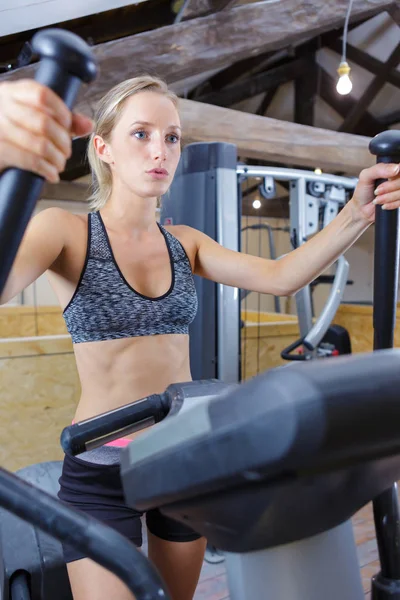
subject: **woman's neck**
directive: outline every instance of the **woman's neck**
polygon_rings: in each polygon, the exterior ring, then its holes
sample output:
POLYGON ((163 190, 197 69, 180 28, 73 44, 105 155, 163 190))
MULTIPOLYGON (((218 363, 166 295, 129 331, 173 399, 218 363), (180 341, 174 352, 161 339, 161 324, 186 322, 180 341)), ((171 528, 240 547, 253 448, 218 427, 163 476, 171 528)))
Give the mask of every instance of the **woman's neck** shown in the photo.
POLYGON ((112 193, 106 204, 101 210, 101 214, 112 228, 122 232, 137 233, 149 232, 157 227, 156 220, 156 212, 157 198, 144 198, 136 197, 132 195, 128 198, 118 197, 118 201, 112 193))

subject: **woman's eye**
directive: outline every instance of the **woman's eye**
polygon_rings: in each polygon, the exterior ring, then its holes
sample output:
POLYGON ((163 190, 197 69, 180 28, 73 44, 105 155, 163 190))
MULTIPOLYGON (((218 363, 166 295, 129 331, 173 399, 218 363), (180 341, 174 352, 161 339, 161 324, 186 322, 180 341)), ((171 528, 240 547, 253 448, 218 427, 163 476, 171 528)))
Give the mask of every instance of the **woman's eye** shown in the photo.
POLYGON ((145 139, 146 135, 146 132, 144 131, 135 131, 134 134, 137 139, 145 139))
POLYGON ((178 136, 174 134, 170 134, 167 139, 168 139, 168 141, 172 143, 176 143, 179 142, 179 136, 178 136))

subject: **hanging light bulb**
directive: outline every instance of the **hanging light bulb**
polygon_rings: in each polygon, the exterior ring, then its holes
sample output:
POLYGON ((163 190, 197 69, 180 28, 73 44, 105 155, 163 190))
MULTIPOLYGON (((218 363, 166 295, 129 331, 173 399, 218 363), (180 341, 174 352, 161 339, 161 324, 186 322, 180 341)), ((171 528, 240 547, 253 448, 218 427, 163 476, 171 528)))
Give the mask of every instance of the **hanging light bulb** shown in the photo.
POLYGON ((341 62, 337 71, 339 75, 339 79, 336 88, 338 93, 342 95, 346 95, 350 93, 352 89, 352 82, 349 76, 351 70, 347 62, 341 62))
POLYGON ((255 200, 253 203, 253 208, 255 209, 259 209, 261 207, 261 203, 260 200, 255 200))
POLYGON ((353 3, 354 0, 349 0, 344 26, 342 44, 342 55, 340 64, 337 70, 339 77, 336 88, 337 92, 342 95, 346 95, 350 93, 352 89, 352 82, 349 76, 350 70, 351 70, 346 60, 346 51, 348 31, 349 22, 353 3))

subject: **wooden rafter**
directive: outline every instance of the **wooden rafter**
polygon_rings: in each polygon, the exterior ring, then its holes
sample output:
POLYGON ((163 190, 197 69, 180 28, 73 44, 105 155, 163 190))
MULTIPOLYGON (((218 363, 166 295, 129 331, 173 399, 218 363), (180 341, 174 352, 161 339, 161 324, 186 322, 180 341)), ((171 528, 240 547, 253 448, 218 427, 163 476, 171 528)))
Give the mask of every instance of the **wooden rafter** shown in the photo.
POLYGON ((294 83, 295 92, 294 103, 294 121, 300 124, 314 126, 314 120, 315 105, 318 89, 318 65, 316 61, 316 51, 318 48, 318 38, 300 48, 296 49, 296 56, 301 57, 306 61, 305 70, 300 76, 295 78, 294 83))
MULTIPOLYGON (((141 33, 134 36, 97 45, 92 49, 100 65, 100 77, 80 93, 78 107, 85 112, 92 112, 94 103, 115 84, 138 73, 145 72, 157 73, 170 82, 178 81, 188 77, 231 64, 233 55, 238 60, 272 50, 278 50, 343 25, 348 4, 347 0, 315 0, 311 3, 294 0, 282 0, 271 4, 258 3, 242 6, 207 16, 141 33)), ((359 20, 389 9, 393 4, 392 0, 354 0, 351 19, 359 20)), ((32 76, 34 69, 31 65, 9 74, 3 74, 0 79, 10 79, 32 76)))
POLYGON ((274 99, 275 95, 279 88, 279 85, 268 90, 265 94, 260 104, 255 112, 255 114, 262 116, 265 116, 267 112, 269 107, 274 99))
POLYGON ((314 168, 318 166, 328 172, 342 172, 356 176, 364 168, 375 163, 368 150, 370 138, 305 126, 219 107, 181 99, 180 104, 180 111, 184 134, 185 142, 212 141, 218 140, 232 143, 237 145, 239 156, 262 160, 266 163, 288 164, 314 168))
MULTIPOLYGON (((80 18, 58 23, 53 25, 74 32, 92 45, 99 44, 133 35, 145 31, 149 31, 167 25, 172 24, 175 16, 171 9, 171 3, 164 0, 146 0, 145 2, 141 2, 80 18)), ((0 37, 0 65, 14 64, 25 42, 31 40, 36 30, 32 29, 11 35, 0 37)))
POLYGON ((219 91, 244 77, 249 77, 260 72, 281 64, 290 58, 294 58, 294 52, 292 48, 288 48, 274 52, 269 52, 241 60, 237 61, 211 77, 207 80, 192 90, 188 98, 195 100, 200 96, 211 91, 219 91))
POLYGON ((297 123, 310 126, 314 125, 315 101, 316 103, 318 80, 318 67, 315 61, 310 59, 307 63, 303 76, 297 77, 294 81, 295 92, 294 105, 294 121, 297 123))
POLYGON ((228 86, 220 91, 210 93, 199 97, 197 101, 220 106, 231 106, 248 98, 250 98, 271 89, 275 89, 282 84, 304 75, 308 67, 308 63, 306 59, 301 58, 289 62, 281 66, 242 80, 238 83, 228 86))

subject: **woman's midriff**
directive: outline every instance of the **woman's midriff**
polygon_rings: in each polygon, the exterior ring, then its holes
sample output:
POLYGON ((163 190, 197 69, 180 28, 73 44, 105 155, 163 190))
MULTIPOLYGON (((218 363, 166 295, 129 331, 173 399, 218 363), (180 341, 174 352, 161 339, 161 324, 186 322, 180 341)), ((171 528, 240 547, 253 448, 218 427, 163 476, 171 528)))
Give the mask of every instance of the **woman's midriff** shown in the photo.
MULTIPOLYGON (((78 422, 125 405, 152 394, 162 393, 170 384, 191 381, 189 354, 189 336, 178 334, 162 335, 76 344, 74 350, 82 391, 80 400, 73 421, 78 422)), ((142 432, 138 432, 128 436, 131 440, 142 432)))

